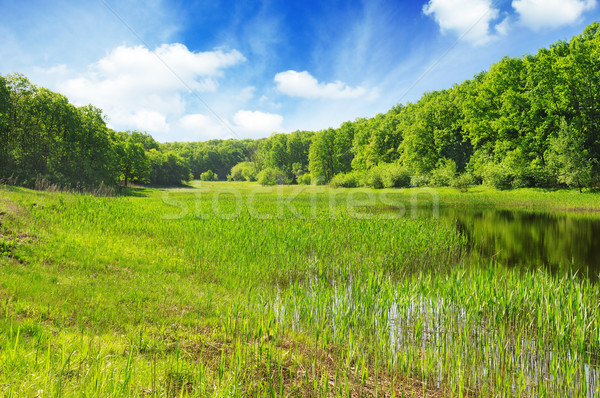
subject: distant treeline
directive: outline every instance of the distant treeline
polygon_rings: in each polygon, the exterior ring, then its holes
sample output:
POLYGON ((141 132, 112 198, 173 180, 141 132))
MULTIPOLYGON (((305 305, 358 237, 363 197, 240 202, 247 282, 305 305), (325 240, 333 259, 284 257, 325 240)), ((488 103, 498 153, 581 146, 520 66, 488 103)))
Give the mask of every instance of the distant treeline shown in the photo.
POLYGON ((15 74, 8 76, 0 76, 0 179, 8 179, 22 185, 33 186, 36 181, 43 180, 45 184, 56 184, 65 188, 84 189, 103 185, 113 186, 121 182, 126 185, 130 182, 164 184, 178 184, 190 178, 187 160, 175 153, 164 149, 149 135, 138 132, 115 132, 107 127, 101 110, 92 106, 76 107, 68 102, 67 98, 50 90, 32 85, 23 75, 15 74))
POLYGON ((600 23, 594 23, 567 43, 562 41, 523 58, 504 58, 487 71, 449 89, 427 93, 418 102, 396 106, 384 114, 344 123, 338 128, 315 132, 299 131, 257 140, 215 140, 204 142, 158 144, 147 134, 136 132, 120 133, 107 129, 100 110, 91 106, 76 108, 59 94, 33 86, 21 75, 0 76, 0 132, 3 144, 0 150, 0 177, 18 176, 25 185, 39 176, 67 185, 113 184, 130 181, 163 185, 176 184, 191 178, 258 181, 263 184, 290 183, 330 183, 337 186, 397 187, 431 185, 454 185, 463 187, 476 183, 484 183, 501 189, 521 187, 593 187, 600 182, 600 23))

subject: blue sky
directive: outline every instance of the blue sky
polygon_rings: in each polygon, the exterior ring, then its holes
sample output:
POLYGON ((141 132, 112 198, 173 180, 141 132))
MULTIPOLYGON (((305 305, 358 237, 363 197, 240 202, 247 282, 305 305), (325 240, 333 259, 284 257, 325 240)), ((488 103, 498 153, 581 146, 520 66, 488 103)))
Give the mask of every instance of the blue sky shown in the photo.
POLYGON ((119 130, 140 130, 149 132, 159 141, 194 141, 218 138, 254 138, 298 130, 315 130, 339 126, 342 122, 387 111, 395 104, 418 100, 424 92, 450 87, 486 69, 504 56, 523 56, 582 32, 585 26, 600 18, 597 0, 497 0, 345 1, 282 1, 80 0, 0 0, 0 74, 25 73, 33 83, 65 94, 76 105, 92 104, 104 110, 110 127, 119 130))

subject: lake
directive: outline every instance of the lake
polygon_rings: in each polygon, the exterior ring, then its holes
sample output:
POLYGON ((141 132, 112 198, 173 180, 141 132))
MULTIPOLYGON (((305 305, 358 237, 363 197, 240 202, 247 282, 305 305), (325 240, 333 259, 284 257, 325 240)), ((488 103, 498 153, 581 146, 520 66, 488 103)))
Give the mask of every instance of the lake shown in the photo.
POLYGON ((571 212, 567 213, 532 212, 517 210, 504 210, 485 208, 446 207, 440 209, 439 216, 443 221, 454 224, 458 230, 468 238, 472 256, 483 261, 495 258, 499 263, 511 266, 538 268, 542 267, 556 274, 574 271, 597 281, 600 275, 600 215, 571 212))

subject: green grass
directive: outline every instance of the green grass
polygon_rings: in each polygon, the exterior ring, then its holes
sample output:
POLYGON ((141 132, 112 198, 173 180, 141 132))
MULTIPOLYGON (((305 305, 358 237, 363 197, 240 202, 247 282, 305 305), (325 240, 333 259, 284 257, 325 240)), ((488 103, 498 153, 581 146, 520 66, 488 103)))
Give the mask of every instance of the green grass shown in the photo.
MULTIPOLYGON (((464 239, 452 228, 432 218, 411 218, 413 203, 421 210, 431 205, 433 192, 421 190, 414 203, 414 190, 335 190, 325 187, 259 187, 252 184, 194 183, 194 187, 161 191, 150 189, 135 190, 136 196, 103 198, 76 194, 39 192, 9 187, 0 190, 0 238, 10 243, 9 255, 0 256, 0 396, 334 396, 593 396, 600 393, 596 363, 600 345, 600 288, 588 280, 506 268, 493 264, 471 264, 464 239)), ((450 189, 437 191, 442 205, 525 206, 568 209, 600 209, 595 195, 581 198, 568 192, 511 191, 502 193, 478 188, 464 195, 450 189)))
MULTIPOLYGON (((370 190, 375 193, 380 192, 385 193, 405 203, 410 203, 413 197, 417 197, 417 203, 428 206, 432 203, 430 192, 435 192, 441 206, 453 206, 488 207, 530 210, 582 212, 594 213, 600 211, 600 192, 587 192, 581 193, 577 190, 552 190, 533 188, 528 188, 508 190, 499 190, 485 186, 479 185, 469 188, 468 192, 462 192, 454 188, 447 187, 437 188, 413 188, 393 190, 370 190)), ((368 192, 369 189, 362 189, 368 192)))

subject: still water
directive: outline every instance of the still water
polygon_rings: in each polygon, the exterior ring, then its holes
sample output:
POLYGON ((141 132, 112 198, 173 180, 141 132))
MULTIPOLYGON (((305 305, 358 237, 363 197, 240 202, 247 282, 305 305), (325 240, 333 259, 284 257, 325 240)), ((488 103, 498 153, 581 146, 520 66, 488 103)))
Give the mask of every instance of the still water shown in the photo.
POLYGON ((442 220, 455 225, 458 230, 468 238, 472 254, 478 259, 486 261, 493 258, 499 262, 508 266, 539 268, 545 268, 554 273, 561 274, 575 272, 594 280, 600 280, 600 214, 566 213, 545 213, 484 208, 441 208, 439 215, 442 220))

